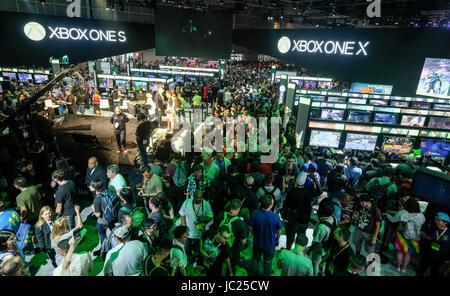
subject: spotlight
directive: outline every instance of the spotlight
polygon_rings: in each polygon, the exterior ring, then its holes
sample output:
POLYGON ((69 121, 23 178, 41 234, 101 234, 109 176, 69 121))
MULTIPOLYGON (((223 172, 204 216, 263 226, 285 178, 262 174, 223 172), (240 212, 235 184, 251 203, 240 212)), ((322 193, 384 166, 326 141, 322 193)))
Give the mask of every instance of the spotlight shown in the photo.
POLYGON ((46 0, 40 0, 40 2, 43 6, 45 4, 46 0))

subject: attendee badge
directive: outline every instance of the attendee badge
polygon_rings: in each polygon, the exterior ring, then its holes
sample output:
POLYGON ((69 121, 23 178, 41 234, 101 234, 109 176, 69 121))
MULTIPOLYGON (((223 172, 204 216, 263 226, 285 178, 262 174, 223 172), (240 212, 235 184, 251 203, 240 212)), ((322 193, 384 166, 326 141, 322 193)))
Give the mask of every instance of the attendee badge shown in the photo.
POLYGON ((432 249, 436 251, 439 251, 440 249, 440 244, 436 243, 432 243, 431 246, 432 249))

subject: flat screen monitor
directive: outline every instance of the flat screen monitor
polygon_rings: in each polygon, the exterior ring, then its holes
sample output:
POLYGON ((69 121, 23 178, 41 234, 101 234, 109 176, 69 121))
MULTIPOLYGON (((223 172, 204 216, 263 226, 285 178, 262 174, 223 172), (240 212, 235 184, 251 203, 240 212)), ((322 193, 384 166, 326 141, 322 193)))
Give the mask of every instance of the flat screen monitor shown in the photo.
POLYGON ((423 127, 425 122, 426 117, 422 116, 414 116, 408 115, 404 115, 402 116, 401 125, 404 126, 419 127, 423 127))
POLYGON ((374 123, 390 125, 395 125, 397 121, 398 115, 385 113, 376 113, 374 119, 374 123))
POLYGON ((371 113, 369 112, 362 112, 351 111, 349 114, 347 121, 352 122, 364 123, 368 123, 370 121, 370 117, 371 113))
POLYGON ((443 157, 447 157, 450 151, 450 142, 444 141, 427 140, 423 140, 420 145, 420 149, 422 150, 422 155, 426 156, 443 157))
POLYGON ((426 109, 430 109, 430 104, 415 102, 413 102, 411 106, 413 108, 426 109))
POLYGON ((366 101, 368 100, 364 99, 360 99, 350 98, 348 102, 352 104, 366 104, 366 101))
POLYGON ((132 81, 132 84, 135 89, 139 91, 140 90, 142 89, 143 91, 147 91, 148 85, 147 87, 147 82, 139 81, 132 81))
POLYGON ((102 78, 99 78, 99 87, 102 88, 107 88, 111 89, 114 88, 113 81, 114 80, 102 78))
POLYGON ((174 77, 176 82, 184 82, 183 76, 181 75, 175 75, 174 77))
POLYGON ((191 76, 189 76, 185 77, 191 81, 197 81, 197 77, 191 76))
POLYGON ((392 101, 391 104, 391 106, 396 107, 408 107, 409 105, 409 103, 407 102, 396 101, 392 101))
POLYGON ((428 124, 428 128, 440 129, 444 129, 449 130, 450 128, 450 118, 442 117, 430 117, 430 120, 428 124))
POLYGON ((326 90, 330 89, 331 86, 331 82, 329 81, 318 81, 318 83, 317 88, 322 90, 326 90))
POLYGON ((163 74, 159 74, 159 77, 163 79, 169 79, 169 75, 163 74))
POLYGON ((31 80, 32 80, 32 74, 26 73, 20 73, 18 74, 19 78, 20 83, 21 82, 25 82, 31 80))
POLYGON ((311 96, 311 99, 315 101, 325 101, 325 96, 311 96))
POLYGON ((382 151, 385 152, 396 154, 405 154, 409 153, 412 149, 413 145, 413 139, 408 138, 404 137, 400 137, 388 136, 390 137, 385 137, 383 140, 382 151))
POLYGON ((346 102, 346 98, 342 97, 328 97, 328 102, 344 103, 346 102))
POLYGON ((377 135, 355 134, 347 134, 347 140, 346 138, 345 148, 349 148, 355 150, 374 151, 376 146, 378 136, 377 135))
POLYGON ((450 105, 436 104, 435 104, 433 108, 434 109, 439 110, 443 110, 450 111, 450 105))
POLYGON ((441 173, 434 172, 432 171, 428 173, 426 169, 419 168, 416 172, 412 188, 412 194, 422 199, 435 203, 448 209, 450 209, 450 182, 448 176, 441 173))
POLYGON ((305 80, 304 79, 302 88, 307 89, 315 89, 317 85, 317 81, 311 80, 305 80))
POLYGON ((417 89, 416 94, 441 98, 450 98, 450 59, 434 58, 426 58, 424 64, 422 71, 417 89))
POLYGON ((144 73, 142 72, 134 72, 134 74, 133 72, 134 76, 143 77, 144 75, 144 73))
POLYGON ((341 133, 339 132, 324 131, 318 130, 311 130, 311 135, 309 145, 311 146, 330 147, 334 148, 338 148, 340 140, 341 133))
POLYGON ((44 82, 48 81, 48 75, 34 74, 34 79, 35 83, 39 84, 46 83, 44 82))
POLYGON ((381 106, 386 106, 388 105, 388 101, 381 100, 377 100, 374 99, 370 100, 370 104, 372 105, 381 106))
POLYGON ((302 87, 302 80, 296 79, 292 79, 288 80, 292 83, 293 83, 297 84, 298 88, 302 87))
POLYGON ((116 87, 117 85, 118 87, 119 88, 129 90, 130 86, 129 85, 129 81, 125 80, 115 80, 116 87))
POLYGON ((14 81, 13 80, 17 81, 17 74, 12 72, 2 72, 2 76, 7 77, 11 78, 10 79, 10 81, 14 81))
POLYGON ((339 120, 339 121, 343 119, 343 111, 341 110, 323 109, 322 110, 321 115, 321 119, 330 120, 339 120))
POLYGON ((152 73, 147 73, 146 76, 150 78, 156 78, 156 74, 152 73))

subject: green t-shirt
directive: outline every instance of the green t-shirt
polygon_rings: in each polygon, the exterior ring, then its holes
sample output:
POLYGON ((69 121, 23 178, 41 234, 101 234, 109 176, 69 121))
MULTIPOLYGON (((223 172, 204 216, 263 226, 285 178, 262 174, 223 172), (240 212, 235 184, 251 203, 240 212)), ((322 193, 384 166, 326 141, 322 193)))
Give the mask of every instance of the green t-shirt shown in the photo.
POLYGON ((193 104, 193 106, 200 106, 202 98, 200 97, 202 96, 197 95, 192 98, 193 104))
POLYGON ((39 215, 40 208, 39 206, 39 202, 40 196, 38 190, 36 186, 29 186, 16 197, 17 208, 18 207, 20 208, 24 206, 27 208, 28 212, 27 216, 28 220, 32 220, 36 219, 39 215))
POLYGON ((185 100, 183 97, 178 97, 178 98, 180 102, 180 106, 179 104, 178 110, 184 110, 185 100))
POLYGON ((400 164, 396 167, 395 171, 397 176, 401 175, 405 177, 408 177, 413 178, 416 170, 416 167, 413 165, 412 165, 404 163, 400 164))
MULTIPOLYGON (((375 182, 375 179, 379 179, 379 183, 380 185, 384 185, 390 182, 391 181, 387 178, 385 177, 382 177, 378 178, 373 178, 365 185, 366 190, 370 191, 372 187, 375 182)), ((396 193, 397 193, 397 187, 395 184, 395 182, 391 182, 393 183, 387 188, 387 195, 388 197, 396 193)))

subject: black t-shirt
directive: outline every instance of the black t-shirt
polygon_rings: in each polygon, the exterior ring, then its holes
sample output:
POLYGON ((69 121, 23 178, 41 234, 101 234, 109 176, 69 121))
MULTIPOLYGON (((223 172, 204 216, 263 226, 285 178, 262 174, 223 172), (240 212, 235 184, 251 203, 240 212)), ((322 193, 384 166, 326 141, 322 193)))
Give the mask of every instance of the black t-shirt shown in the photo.
MULTIPOLYGON (((336 272, 341 272, 345 271, 348 267, 350 262, 350 258, 354 255, 354 252, 350 245, 348 244, 342 248, 340 248, 337 244, 331 249, 331 253, 328 262, 328 266, 332 265, 333 267, 334 265, 334 274, 336 274, 336 272)), ((326 271, 328 275, 331 275, 329 269, 327 267, 326 271)))
POLYGON ((55 198, 56 203, 62 203, 63 208, 61 214, 63 216, 72 216, 76 215, 75 211, 74 206, 76 203, 77 199, 77 195, 75 186, 74 182, 69 180, 66 184, 62 185, 59 186, 55 194, 56 198, 56 200, 55 198))
POLYGON ((145 121, 141 123, 140 123, 137 128, 135 134, 137 137, 137 141, 140 142, 149 138, 150 136, 151 128, 151 124, 149 121, 145 121))
POLYGON ((258 199, 256 193, 247 188, 243 187, 244 189, 245 199, 243 203, 242 208, 248 208, 250 215, 254 210, 258 209, 258 199))
POLYGON ((163 265, 161 265, 153 260, 153 255, 151 255, 146 258, 144 266, 144 272, 146 276, 169 276, 169 272, 168 270, 169 268, 163 265))
POLYGON ((328 191, 333 193, 341 191, 342 189, 346 189, 347 187, 348 182, 346 176, 343 174, 338 173, 335 171, 331 171, 328 176, 327 181, 328 191))
MULTIPOLYGON (((231 227, 235 238, 235 241, 233 245, 233 248, 237 248, 241 245, 240 240, 243 239, 248 238, 249 235, 247 225, 244 220, 240 219, 237 219, 231 223, 231 227)), ((225 212, 221 211, 216 217, 215 222, 216 228, 217 230, 220 224, 224 219, 225 217, 225 212)), ((232 217, 231 218, 236 216, 232 216, 228 213, 228 216, 232 217)))
POLYGON ((214 262, 211 266, 208 271, 208 276, 220 276, 222 272, 222 266, 226 259, 230 257, 231 252, 230 248, 228 244, 221 244, 217 243, 214 241, 214 237, 216 233, 214 230, 210 229, 211 230, 206 231, 203 233, 201 238, 203 243, 208 239, 214 242, 214 244, 218 249, 218 254, 214 262))
POLYGON ((311 214, 312 206, 311 202, 312 198, 311 194, 309 189, 304 188, 295 187, 288 193, 286 199, 283 206, 293 210, 297 209, 297 223, 303 224, 307 224, 309 222, 311 214))

